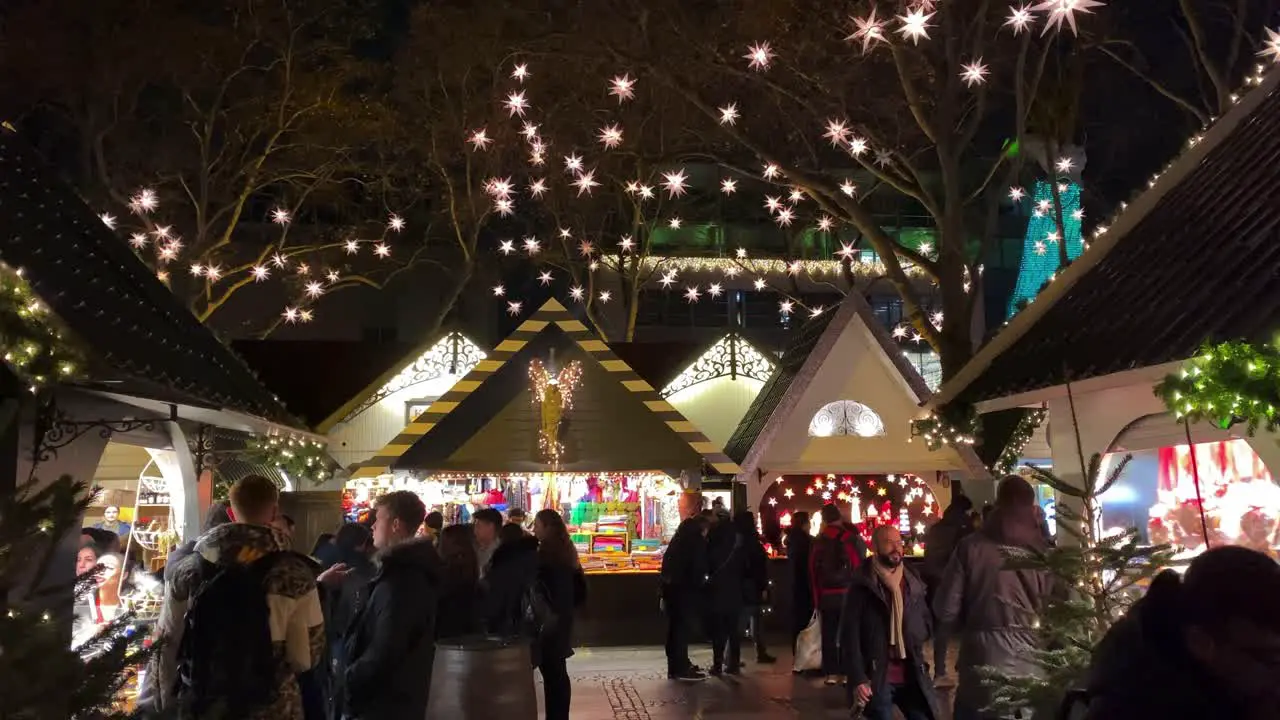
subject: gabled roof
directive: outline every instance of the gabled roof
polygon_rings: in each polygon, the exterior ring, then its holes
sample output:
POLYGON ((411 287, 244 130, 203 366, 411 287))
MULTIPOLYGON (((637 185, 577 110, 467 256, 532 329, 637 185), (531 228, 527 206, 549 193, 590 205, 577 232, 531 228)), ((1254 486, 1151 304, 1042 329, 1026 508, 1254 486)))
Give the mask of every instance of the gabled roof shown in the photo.
POLYGON ((662 385, 661 393, 663 397, 668 397, 701 383, 721 377, 746 377, 765 384, 772 376, 777 364, 777 358, 764 354, 738 333, 731 332, 713 343, 677 375, 662 385))
MULTIPOLYGON (((871 408, 892 417, 893 427, 886 427, 891 442, 895 436, 901 437, 901 446, 878 445, 873 465, 893 464, 873 471, 908 472, 946 468, 963 469, 978 477, 987 473, 970 447, 944 449, 930 453, 922 443, 908 443, 909 423, 919 406, 931 397, 927 385, 874 315, 872 308, 860 294, 851 294, 840 305, 803 328, 783 356, 779 366, 730 441, 730 454, 742 465, 742 476, 749 476, 757 470, 784 470, 778 467, 768 467, 771 448, 785 433, 806 435, 814 412, 822 407, 813 405, 812 391, 823 391, 819 380, 833 387, 846 388, 855 380, 863 384, 855 389, 858 397, 831 396, 822 398, 822 402, 877 399, 881 406, 871 408)), ((827 471, 858 471, 862 458, 845 454, 839 461, 849 467, 829 467, 827 471)), ((872 449, 871 442, 883 443, 885 438, 869 438, 862 450, 872 449)), ((805 443, 829 438, 809 438, 805 443)))
POLYGON ((303 426, 253 375, 247 366, 190 313, 76 195, 15 132, 0 127, 0 260, 15 268, 21 268, 34 291, 85 348, 89 361, 87 386, 168 402, 178 402, 218 409, 231 409, 296 428, 303 426))
MULTIPOLYGON (((617 386, 625 389, 627 397, 639 403, 717 473, 735 473, 739 468, 679 412, 662 398, 650 383, 641 378, 603 342, 556 300, 552 299, 499 344, 465 376, 372 458, 353 471, 353 478, 375 477, 390 471, 410 449, 436 431, 449 436, 439 441, 453 448, 467 439, 456 429, 459 425, 476 428, 476 418, 491 418, 507 406, 493 406, 495 393, 510 402, 511 377, 520 378, 528 370, 524 361, 533 358, 532 352, 562 339, 570 343, 607 374, 617 386), (443 426, 454 411, 465 414, 452 430, 443 426), (481 389, 490 382, 509 389, 501 393, 481 389)), ((438 451, 420 451, 434 457, 438 451)))
POLYGON ((1102 237, 984 347, 936 395, 934 403, 977 402, 1012 396, 1083 379, 1185 360, 1207 341, 1269 339, 1280 311, 1280 132, 1280 73, 1273 72, 1168 169, 1150 190, 1133 202, 1102 237))

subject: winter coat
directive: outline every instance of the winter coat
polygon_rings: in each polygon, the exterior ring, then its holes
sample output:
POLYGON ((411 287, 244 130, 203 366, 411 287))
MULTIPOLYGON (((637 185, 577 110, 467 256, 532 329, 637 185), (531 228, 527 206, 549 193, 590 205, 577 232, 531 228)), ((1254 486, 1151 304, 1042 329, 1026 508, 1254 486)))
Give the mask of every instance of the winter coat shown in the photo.
POLYGON ((443 577, 438 604, 435 635, 437 639, 454 638, 480 634, 481 630, 481 618, 479 606, 481 597, 479 583, 451 578, 447 573, 443 577))
POLYGON ((789 530, 786 539, 786 550, 788 570, 790 577, 792 600, 791 606, 793 632, 797 632, 808 624, 814 609, 813 589, 810 574, 810 557, 813 539, 808 533, 793 528, 789 530))
POLYGON ((537 577, 555 619, 553 627, 539 640, 537 652, 540 659, 562 659, 574 656, 572 637, 575 603, 575 581, 576 567, 562 564, 555 564, 542 560, 538 564, 537 577))
POLYGON ((695 601, 703 590, 710 572, 707 541, 700 533, 697 524, 685 520, 663 553, 660 576, 663 596, 668 603, 676 602, 687 603, 695 601))
POLYGON ((315 667, 323 656, 325 639, 323 616, 312 564, 303 556, 287 551, 288 544, 280 533, 271 527, 238 523, 230 523, 211 528, 195 542, 191 553, 179 560, 172 569, 156 632, 162 648, 147 681, 156 683, 147 696, 157 698, 156 709, 162 713, 173 707, 177 657, 187 609, 205 577, 201 560, 220 566, 244 565, 278 552, 265 576, 264 590, 272 611, 269 631, 276 650, 278 693, 273 704, 254 714, 251 718, 301 720, 303 716, 302 701, 296 674, 315 667))
POLYGON ((974 531, 973 523, 966 509, 962 506, 953 504, 947 508, 939 522, 930 527, 924 536, 925 554, 920 573, 922 578, 930 588, 936 588, 959 542, 974 531))
MULTIPOLYGON (((889 691, 887 672, 889 666, 891 597, 869 561, 863 564, 855 573, 846 596, 841 622, 841 647, 844 655, 850 705, 857 685, 868 683, 876 693, 889 691)), ((908 679, 921 689, 927 701, 934 720, 942 720, 941 707, 925 664, 924 644, 931 635, 931 617, 926 601, 925 583, 909 568, 903 567, 903 631, 908 679)))
POLYGON ((824 526, 813 546, 810 555, 810 573, 813 597, 820 603, 839 605, 843 600, 853 573, 863 562, 867 554, 866 544, 854 528, 841 524, 831 524, 824 526), (840 551, 847 555, 846 567, 848 571, 843 577, 838 577, 829 569, 838 565, 830 555, 840 551))
POLYGON ((535 585, 538 574, 537 539, 526 537, 517 542, 500 544, 494 552, 488 571, 481 583, 480 619, 486 633, 498 636, 512 637, 520 635, 525 631, 524 623, 525 593, 535 585))
POLYGON ((768 575, 768 556, 758 536, 747 536, 743 539, 746 561, 745 576, 743 586, 743 601, 748 606, 760 606, 764 603, 769 584, 768 575))
POLYGON ((716 614, 735 614, 741 611, 744 601, 744 587, 748 580, 748 552, 743 538, 731 525, 722 522, 710 529, 707 541, 707 553, 709 577, 706 587, 707 611, 716 614))
POLYGON ((1095 651, 1087 682, 1088 710, 1086 720, 1129 720, 1135 718, 1194 718, 1198 720, 1227 720, 1246 717, 1245 713, 1232 705, 1230 693, 1218 688, 1208 673, 1199 667, 1186 651, 1176 605, 1180 579, 1170 570, 1154 580, 1147 594, 1130 609, 1126 616, 1113 625, 1095 651))
POLYGON ((377 558, 377 570, 367 585, 367 601, 357 611, 345 641, 347 664, 343 674, 344 713, 359 720, 392 720, 425 716, 434 654, 435 624, 439 582, 439 558, 429 541, 414 539, 390 547, 377 558))
POLYGON ((1043 549, 1043 539, 1032 515, 1016 523, 1003 521, 997 509, 980 532, 972 534, 960 541, 946 569, 934 598, 934 613, 939 623, 959 630, 961 642, 956 703, 962 707, 981 708, 989 704, 989 693, 983 686, 979 668, 989 666, 1008 674, 1030 676, 1038 674, 1039 667, 1032 658, 1032 651, 1037 645, 1036 627, 1040 610, 1055 585, 1046 571, 1006 569, 1006 554, 1030 553, 1029 548, 1043 549))

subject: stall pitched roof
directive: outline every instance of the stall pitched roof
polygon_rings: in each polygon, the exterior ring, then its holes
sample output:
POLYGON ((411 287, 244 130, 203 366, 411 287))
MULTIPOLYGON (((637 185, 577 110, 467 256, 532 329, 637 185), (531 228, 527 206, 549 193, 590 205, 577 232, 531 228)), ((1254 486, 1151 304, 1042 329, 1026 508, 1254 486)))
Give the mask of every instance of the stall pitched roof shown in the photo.
POLYGON ((113 392, 168 402, 181 402, 219 409, 227 408, 300 429, 303 425, 254 376, 242 360, 193 316, 104 224, 15 131, 0 127, 0 227, 5 235, 0 240, 0 259, 12 267, 21 268, 33 290, 83 345, 89 357, 89 387, 110 381, 102 387, 113 392))
MULTIPOLYGON (((811 417, 825 402, 851 399, 866 403, 879 395, 869 406, 885 418, 889 437, 909 432, 909 421, 931 394, 925 382, 875 316, 873 310, 863 297, 853 293, 837 308, 804 327, 784 354, 776 371, 743 420, 729 445, 731 456, 740 463, 744 477, 760 470, 777 470, 769 453, 783 434, 807 433, 811 417), (818 381, 843 389, 855 379, 863 382, 856 392, 860 397, 825 397, 818 401, 813 394, 822 390, 818 381)), ((900 448, 878 448, 886 454, 875 461, 898 463, 889 472, 947 468, 963 470, 980 477, 987 473, 970 447, 928 451, 922 443, 908 443, 904 434, 900 448)), ((796 462, 812 438, 797 444, 796 462)))
POLYGON ((1280 190, 1275 171, 1280 158, 1280 73, 1273 72, 1263 85, 1247 95, 1164 173, 1152 188, 1134 201, 1105 234, 939 390, 935 403, 993 400, 1087 378, 1185 360, 1205 341, 1260 340, 1272 333, 1280 305, 1280 190))
POLYGON ((359 465, 352 474, 353 478, 369 478, 390 472, 403 455, 471 397, 484 384, 544 333, 562 333, 650 412, 659 419, 717 473, 736 473, 739 467, 731 460, 676 409, 660 397, 657 390, 610 350, 608 346, 555 299, 551 299, 497 346, 466 375, 369 460, 359 465))

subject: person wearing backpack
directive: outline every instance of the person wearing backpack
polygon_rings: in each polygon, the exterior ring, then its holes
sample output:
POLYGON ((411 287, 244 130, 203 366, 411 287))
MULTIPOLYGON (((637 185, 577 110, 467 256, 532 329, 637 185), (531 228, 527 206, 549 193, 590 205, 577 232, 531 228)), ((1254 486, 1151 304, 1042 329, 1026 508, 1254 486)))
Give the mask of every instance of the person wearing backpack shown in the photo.
POLYGON ((538 668, 544 682, 545 720, 570 720, 571 683, 567 670, 566 660, 573 655, 572 630, 574 609, 576 604, 575 578, 580 570, 578 556, 561 515, 554 510, 544 509, 535 514, 533 526, 534 536, 538 539, 537 559, 538 563, 537 574, 540 589, 545 592, 550 611, 555 616, 555 624, 540 638, 539 661, 538 668))
MULTIPOLYGON (((528 606, 539 598, 529 596, 536 589, 538 578, 538 542, 535 537, 526 535, 518 526, 502 525, 495 538, 496 548, 490 561, 488 573, 481 579, 481 618, 484 629, 489 635, 535 639, 540 629, 529 626, 538 622, 530 613, 546 613, 545 607, 539 610, 528 606)), ((538 648, 535 642, 533 662, 537 664, 536 652, 538 648)))
POLYGON ((357 610, 345 637, 346 667, 341 670, 343 682, 342 716, 350 720, 394 720, 425 717, 434 657, 436 610, 440 584, 440 561, 430 538, 415 537, 427 514, 421 498, 409 491, 394 491, 378 497, 374 504, 375 520, 372 532, 376 570, 367 587, 366 599, 357 610))
POLYGON ((856 571, 867 554, 866 545, 854 527, 846 523, 836 505, 828 503, 821 508, 822 529, 813 545, 810 557, 810 575, 813 585, 813 596, 819 610, 822 636, 822 667, 826 685, 836 685, 842 682, 843 667, 839 651, 839 636, 841 617, 846 594, 856 571))
POLYGON ((278 514, 278 490, 273 481, 261 476, 248 476, 236 482, 229 492, 231 522, 210 529, 197 540, 192 552, 174 567, 157 624, 157 638, 162 648, 154 668, 156 711, 164 716, 207 719, 237 718, 302 720, 304 712, 296 674, 313 668, 324 654, 323 618, 313 570, 304 557, 288 551, 284 537, 270 525, 278 514))

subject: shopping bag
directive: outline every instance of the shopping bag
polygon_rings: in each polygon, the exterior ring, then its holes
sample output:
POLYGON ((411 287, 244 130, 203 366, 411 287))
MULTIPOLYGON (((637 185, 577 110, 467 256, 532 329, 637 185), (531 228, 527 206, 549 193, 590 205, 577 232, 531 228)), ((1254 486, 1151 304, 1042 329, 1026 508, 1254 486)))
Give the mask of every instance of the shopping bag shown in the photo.
POLYGON ((820 614, 815 611, 809 623, 799 634, 796 644, 795 657, 793 671, 800 672, 822 669, 822 635, 820 614))

